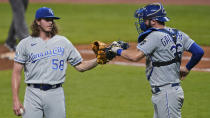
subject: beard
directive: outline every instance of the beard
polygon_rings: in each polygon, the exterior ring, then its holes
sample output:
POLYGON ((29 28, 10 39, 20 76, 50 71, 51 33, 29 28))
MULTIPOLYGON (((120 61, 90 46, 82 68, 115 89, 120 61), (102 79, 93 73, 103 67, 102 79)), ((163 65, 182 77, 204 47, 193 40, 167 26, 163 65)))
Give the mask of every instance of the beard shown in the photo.
POLYGON ((52 28, 50 30, 46 30, 46 29, 40 26, 39 26, 41 31, 48 33, 50 33, 52 31, 53 27, 52 25, 52 28))
POLYGON ((147 25, 145 24, 147 29, 152 28, 151 21, 152 20, 149 20, 149 24, 147 25))
POLYGON ((150 20, 148 25, 143 22, 141 25, 140 23, 140 27, 142 31, 146 31, 147 30, 150 28, 152 28, 151 21, 152 20, 150 20))
POLYGON ((51 37, 53 26, 52 27, 50 30, 46 30, 46 29, 40 26, 39 25, 40 31, 41 31, 45 33, 48 37, 51 37))
POLYGON ((145 31, 152 27, 151 24, 147 25, 144 23, 140 25, 140 29, 143 31, 145 31))

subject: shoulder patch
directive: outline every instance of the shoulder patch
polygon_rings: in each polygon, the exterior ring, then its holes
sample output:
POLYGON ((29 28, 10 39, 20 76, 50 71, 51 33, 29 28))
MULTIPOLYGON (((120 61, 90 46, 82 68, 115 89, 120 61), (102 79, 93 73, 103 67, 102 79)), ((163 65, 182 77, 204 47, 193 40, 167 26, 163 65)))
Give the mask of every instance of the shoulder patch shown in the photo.
POLYGON ((147 40, 148 39, 145 39, 138 44, 142 45, 145 44, 147 40))

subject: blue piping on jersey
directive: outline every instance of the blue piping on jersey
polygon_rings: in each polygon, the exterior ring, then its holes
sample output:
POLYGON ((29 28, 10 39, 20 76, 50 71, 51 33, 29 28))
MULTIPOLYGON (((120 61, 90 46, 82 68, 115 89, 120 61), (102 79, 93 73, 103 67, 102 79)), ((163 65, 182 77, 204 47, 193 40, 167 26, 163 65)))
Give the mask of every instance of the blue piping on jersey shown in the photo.
POLYGON ((81 57, 80 59, 76 61, 77 62, 70 64, 73 66, 77 65, 78 63, 82 62, 83 59, 81 57))
POLYGON ((14 61, 17 62, 24 64, 26 62, 24 60, 18 59, 15 58, 14 61))
MULTIPOLYGON (((150 73, 147 78, 148 80, 149 81, 152 74, 154 68, 152 64, 152 68, 150 72, 150 73)), ((150 56, 150 60, 153 62, 152 58, 150 56)))
POLYGON ((153 65, 150 73, 147 78, 148 78, 149 81, 151 76, 152 75, 153 69, 154 68, 153 65))
POLYGON ((166 91, 166 102, 168 114, 168 118, 170 118, 170 112, 168 102, 168 93, 166 91))

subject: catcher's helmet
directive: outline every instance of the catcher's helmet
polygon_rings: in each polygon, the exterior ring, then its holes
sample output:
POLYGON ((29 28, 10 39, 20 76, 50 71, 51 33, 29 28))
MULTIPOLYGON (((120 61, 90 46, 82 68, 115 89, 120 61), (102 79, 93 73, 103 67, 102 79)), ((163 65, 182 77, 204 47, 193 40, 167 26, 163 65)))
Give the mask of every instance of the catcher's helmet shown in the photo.
POLYGON ((140 29, 144 31, 147 29, 145 24, 144 23, 145 20, 149 19, 153 19, 161 22, 166 22, 170 20, 168 19, 170 18, 166 17, 166 12, 162 4, 160 3, 151 3, 153 4, 149 4, 142 8, 137 9, 135 12, 134 17, 138 19, 138 23, 136 23, 136 25, 140 25, 140 27, 137 26, 138 29, 137 29, 139 33, 140 29))

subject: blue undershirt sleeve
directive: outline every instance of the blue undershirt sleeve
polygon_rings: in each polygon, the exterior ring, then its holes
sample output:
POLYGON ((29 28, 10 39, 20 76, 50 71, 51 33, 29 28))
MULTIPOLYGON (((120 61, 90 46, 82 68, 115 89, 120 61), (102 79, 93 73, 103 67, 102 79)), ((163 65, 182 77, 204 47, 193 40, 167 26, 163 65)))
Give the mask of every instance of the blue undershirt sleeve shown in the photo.
POLYGON ((188 51, 192 53, 192 55, 190 61, 187 63, 186 68, 189 70, 191 70, 200 60, 204 54, 204 52, 202 48, 197 44, 194 42, 191 46, 188 51))

